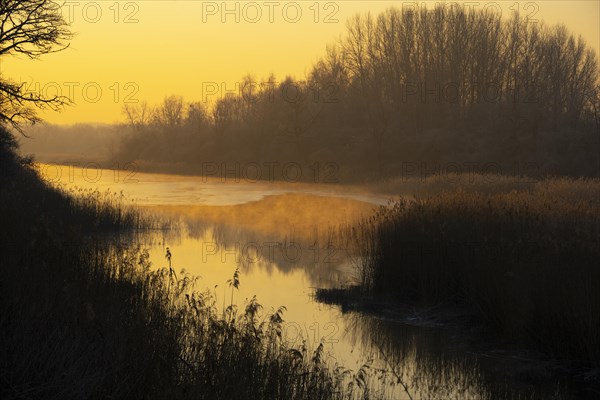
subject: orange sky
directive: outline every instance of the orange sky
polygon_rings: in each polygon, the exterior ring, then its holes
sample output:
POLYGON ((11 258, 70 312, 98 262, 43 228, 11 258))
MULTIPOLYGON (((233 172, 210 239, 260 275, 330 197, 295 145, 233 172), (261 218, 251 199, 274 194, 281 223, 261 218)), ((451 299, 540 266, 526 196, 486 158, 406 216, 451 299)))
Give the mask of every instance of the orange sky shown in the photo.
MULTIPOLYGON (((75 104, 61 113, 46 112, 41 116, 52 123, 101 122, 109 123, 124 120, 121 110, 125 101, 147 100, 152 105, 171 93, 181 95, 188 100, 202 100, 206 87, 215 83, 225 89, 235 89, 235 83, 249 72, 259 79, 274 73, 280 80, 287 74, 302 78, 328 45, 344 32, 346 18, 357 13, 369 11, 377 13, 392 5, 401 6, 413 2, 369 1, 281 1, 233 2, 188 0, 175 2, 147 0, 129 1, 68 1, 63 8, 64 15, 72 20, 72 27, 76 35, 67 51, 48 55, 37 61, 14 57, 2 61, 0 68, 3 76, 29 83, 33 89, 39 88, 49 94, 60 92, 74 100, 75 104)), ((476 7, 499 6, 506 16, 515 8, 551 24, 559 22, 566 24, 572 31, 582 34, 597 52, 600 46, 599 29, 600 9, 598 0, 579 1, 526 1, 466 2, 476 7)))

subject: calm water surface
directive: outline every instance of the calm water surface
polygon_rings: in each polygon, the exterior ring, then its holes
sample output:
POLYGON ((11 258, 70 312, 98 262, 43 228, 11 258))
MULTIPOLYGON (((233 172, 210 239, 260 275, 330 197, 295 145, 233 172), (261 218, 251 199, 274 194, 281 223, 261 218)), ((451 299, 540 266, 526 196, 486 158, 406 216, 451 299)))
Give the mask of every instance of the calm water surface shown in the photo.
POLYGON ((449 329, 429 326, 421 321, 415 323, 342 312, 340 308, 315 302, 312 296, 316 287, 334 287, 355 282, 359 258, 352 252, 349 243, 336 234, 338 227, 351 224, 388 200, 355 187, 345 187, 338 185, 235 181, 171 175, 96 170, 40 164, 41 173, 53 183, 75 188, 121 191, 136 204, 180 222, 179 230, 150 234, 139 239, 141 245, 149 249, 152 263, 157 268, 167 266, 165 258, 166 246, 171 249, 173 266, 180 275, 182 270, 200 277, 196 288, 212 290, 223 308, 231 303, 231 290, 225 282, 240 268, 240 288, 233 293, 233 301, 240 306, 255 295, 266 311, 286 306, 284 337, 292 346, 299 346, 304 341, 312 350, 322 343, 333 361, 355 371, 367 364, 371 373, 370 384, 388 399, 410 398, 397 380, 406 383, 413 399, 500 399, 575 398, 574 394, 540 375, 532 363, 515 363, 514 356, 473 345, 468 338, 449 329))

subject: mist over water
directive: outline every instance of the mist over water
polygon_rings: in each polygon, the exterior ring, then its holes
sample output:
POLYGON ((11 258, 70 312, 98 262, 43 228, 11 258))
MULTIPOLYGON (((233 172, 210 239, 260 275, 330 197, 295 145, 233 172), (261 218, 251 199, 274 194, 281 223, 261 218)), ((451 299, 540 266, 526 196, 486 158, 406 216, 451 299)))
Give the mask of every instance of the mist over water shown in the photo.
POLYGON ((345 198, 369 203, 375 206, 386 204, 390 197, 380 193, 371 193, 368 188, 359 186, 350 187, 337 184, 314 184, 295 181, 284 181, 243 179, 234 173, 228 177, 198 176, 189 176, 140 172, 137 163, 124 164, 121 169, 99 169, 99 164, 91 162, 72 162, 65 165, 39 164, 38 169, 44 178, 53 184, 101 191, 122 192, 128 198, 140 205, 215 205, 236 205, 260 200, 267 196, 289 193, 297 193, 345 198))
POLYGON ((196 289, 210 292, 216 297, 216 308, 224 310, 231 302, 241 309, 254 295, 266 311, 286 306, 282 335, 284 342, 292 347, 305 346, 312 352, 322 343, 331 363, 357 371, 366 366, 374 372, 369 377, 370 385, 386 398, 409 399, 399 381, 408 384, 412 398, 442 399, 453 398, 491 399, 536 398, 543 397, 562 399, 574 398, 558 384, 534 385, 510 370, 521 368, 524 376, 537 373, 534 359, 524 363, 515 362, 514 355, 483 343, 466 331, 446 326, 415 313, 402 316, 381 306, 380 313, 369 315, 318 302, 314 297, 316 288, 334 288, 357 284, 361 258, 354 243, 343 235, 343 230, 369 216, 378 205, 386 203, 386 195, 368 192, 364 187, 332 187, 312 184, 261 182, 257 183, 229 182, 214 178, 136 172, 120 182, 114 177, 120 177, 124 171, 83 169, 78 167, 40 164, 37 169, 53 184, 76 190, 120 191, 143 209, 174 223, 175 229, 138 234, 128 245, 147 247, 153 268, 167 268, 166 249, 172 254, 171 262, 177 274, 197 277, 196 289), (239 268, 240 286, 233 293, 227 282, 239 268))

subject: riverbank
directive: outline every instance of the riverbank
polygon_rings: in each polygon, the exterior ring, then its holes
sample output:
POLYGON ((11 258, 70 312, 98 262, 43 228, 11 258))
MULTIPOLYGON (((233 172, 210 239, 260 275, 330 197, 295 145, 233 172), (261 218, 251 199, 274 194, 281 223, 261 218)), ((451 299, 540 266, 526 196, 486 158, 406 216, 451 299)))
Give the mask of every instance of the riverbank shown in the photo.
MULTIPOLYGON (((484 327, 490 340, 519 348, 526 348, 569 365, 573 374, 586 377, 597 388, 600 357, 600 341, 597 334, 600 323, 600 299, 596 290, 600 285, 600 271, 597 264, 600 253, 600 182, 596 180, 551 179, 533 184, 526 190, 497 193, 468 192, 461 190, 402 200, 380 210, 348 233, 357 244, 360 256, 358 287, 317 292, 317 298, 329 303, 337 303, 344 309, 367 313, 381 309, 383 304, 407 318, 405 304, 426 310, 436 307, 443 309, 456 309, 467 317, 468 325, 473 326, 473 321, 484 327)), ((432 320, 443 318, 443 313, 432 320)))

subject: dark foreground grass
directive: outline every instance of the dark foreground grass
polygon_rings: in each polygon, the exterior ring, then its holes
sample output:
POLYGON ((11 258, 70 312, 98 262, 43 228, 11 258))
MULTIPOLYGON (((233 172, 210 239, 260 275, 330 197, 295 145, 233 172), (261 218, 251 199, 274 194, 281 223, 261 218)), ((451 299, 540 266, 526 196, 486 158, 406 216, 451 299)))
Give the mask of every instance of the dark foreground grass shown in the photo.
POLYGON ((475 312, 501 340, 528 347, 588 369, 600 368, 600 180, 584 180, 554 179, 540 182, 528 189, 508 193, 448 192, 411 200, 401 200, 379 210, 376 214, 351 231, 361 249, 360 288, 365 295, 387 301, 425 305, 452 304, 461 306, 475 312))
POLYGON ((233 304, 224 312, 217 311, 216 298, 210 293, 196 291, 192 276, 173 274, 170 266, 160 269, 152 268, 145 250, 109 245, 95 237, 113 230, 147 227, 149 223, 115 197, 92 194, 76 198, 49 187, 40 180, 30 162, 17 155, 15 143, 7 132, 0 130, 0 210, 2 225, 0 232, 0 399, 314 399, 359 398, 367 395, 366 381, 360 370, 356 375, 329 362, 321 345, 314 351, 286 346, 281 336, 284 307, 267 314, 254 298, 239 309, 233 304))

